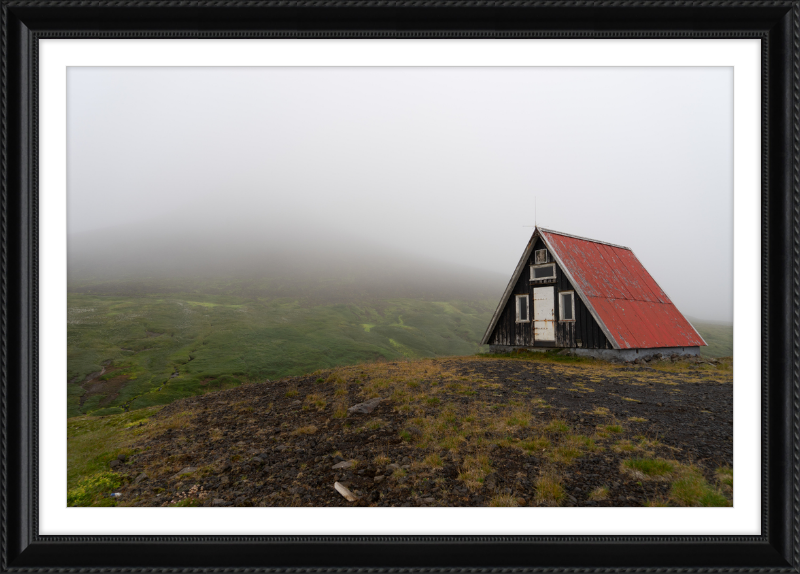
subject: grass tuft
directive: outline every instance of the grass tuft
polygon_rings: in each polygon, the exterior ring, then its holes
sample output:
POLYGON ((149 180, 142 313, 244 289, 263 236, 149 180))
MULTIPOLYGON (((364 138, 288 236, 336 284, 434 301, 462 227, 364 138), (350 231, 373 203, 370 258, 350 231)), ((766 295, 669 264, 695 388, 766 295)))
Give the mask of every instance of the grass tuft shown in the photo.
POLYGON ((671 484, 670 497, 683 506, 698 507, 725 507, 731 505, 727 498, 717 489, 710 486, 697 468, 690 467, 685 469, 681 476, 671 484))
POLYGON ((637 447, 629 440, 620 440, 612 446, 612 450, 619 453, 628 453, 636 451, 637 447))
POLYGON ((325 397, 319 394, 310 394, 306 396, 305 402, 310 405, 315 407, 319 410, 324 409, 327 404, 325 397))
POLYGON ((550 448, 551 444, 550 440, 544 437, 537 437, 539 438, 530 439, 521 441, 518 446, 529 453, 545 451, 546 449, 550 448))
POLYGON ((527 428, 531 422, 531 414, 522 408, 515 408, 505 420, 506 426, 512 427, 527 428))
POLYGON ((377 430, 385 426, 386 422, 381 419, 372 419, 365 424, 365 428, 368 430, 377 430))
POLYGON ((535 499, 538 504, 549 506, 559 506, 565 497, 565 493, 561 478, 553 472, 548 472, 539 477, 536 481, 535 486, 535 499))
POLYGON ((676 465, 669 461, 661 459, 643 458, 633 458, 623 461, 623 468, 627 470, 634 471, 635 476, 641 475, 648 478, 657 477, 662 477, 670 475, 676 470, 676 465))
POLYGON ((609 495, 609 488, 605 486, 601 486, 594 489, 589 495, 589 499, 595 501, 602 501, 607 499, 609 495))
POLYGON ((733 488, 733 470, 729 467, 721 467, 716 469, 716 477, 718 481, 723 487, 723 488, 727 487, 731 489, 733 488))
POLYGON ((442 459, 439 455, 434 453, 429 455, 423 460, 423 464, 434 469, 443 467, 444 463, 442 459))
POLYGON ((500 494, 496 495, 490 500, 489 505, 491 507, 518 507, 519 504, 516 498, 511 495, 500 494))
POLYGON ((567 433, 570 429, 568 425, 563 421, 557 419, 553 419, 545 428, 546 431, 554 434, 563 433, 567 433))
POLYGON ((491 462, 488 456, 484 455, 478 455, 476 456, 469 456, 465 457, 462 466, 462 470, 458 477, 470 491, 476 491, 482 487, 484 479, 491 473, 491 462))

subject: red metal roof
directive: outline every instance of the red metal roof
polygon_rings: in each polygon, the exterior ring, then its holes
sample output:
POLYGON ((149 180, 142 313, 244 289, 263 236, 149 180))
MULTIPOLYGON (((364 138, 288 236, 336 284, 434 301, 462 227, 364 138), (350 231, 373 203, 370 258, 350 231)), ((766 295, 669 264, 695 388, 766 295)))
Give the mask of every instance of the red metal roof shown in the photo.
POLYGON ((692 326, 682 315, 629 248, 571 236, 548 230, 539 229, 540 234, 582 298, 600 324, 607 336, 611 337, 618 348, 640 348, 702 346, 707 345, 692 326))

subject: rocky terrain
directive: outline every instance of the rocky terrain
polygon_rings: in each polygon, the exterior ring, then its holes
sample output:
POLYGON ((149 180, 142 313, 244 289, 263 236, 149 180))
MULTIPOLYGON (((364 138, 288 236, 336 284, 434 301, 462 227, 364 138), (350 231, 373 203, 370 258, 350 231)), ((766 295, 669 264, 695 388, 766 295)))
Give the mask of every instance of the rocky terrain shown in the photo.
POLYGON ((521 356, 512 358, 472 357, 367 364, 255 384, 176 401, 126 430, 125 453, 110 464, 124 479, 116 504, 127 506, 578 506, 732 505, 732 366, 730 360, 664 358, 638 364, 614 364, 577 358, 521 356))

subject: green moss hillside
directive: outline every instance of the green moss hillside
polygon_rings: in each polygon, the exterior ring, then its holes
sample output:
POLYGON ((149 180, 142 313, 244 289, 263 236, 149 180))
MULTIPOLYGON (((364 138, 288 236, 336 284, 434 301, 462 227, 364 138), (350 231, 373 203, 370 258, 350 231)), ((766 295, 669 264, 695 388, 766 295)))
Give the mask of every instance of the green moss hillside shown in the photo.
POLYGON ((68 296, 68 417, 83 414, 110 414, 171 402, 178 398, 262 380, 307 373, 318 369, 376 360, 473 354, 483 349, 478 344, 496 304, 494 300, 464 301, 433 301, 402 299, 342 304, 310 305, 288 299, 246 299, 223 295, 180 294, 135 296, 108 296, 74 293, 68 296))

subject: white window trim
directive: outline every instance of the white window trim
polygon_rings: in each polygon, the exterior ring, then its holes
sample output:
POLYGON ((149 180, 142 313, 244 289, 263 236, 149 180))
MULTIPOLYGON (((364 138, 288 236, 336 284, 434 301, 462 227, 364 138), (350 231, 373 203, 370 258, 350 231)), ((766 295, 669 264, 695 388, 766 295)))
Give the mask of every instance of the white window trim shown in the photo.
POLYGON ((575 291, 559 291, 559 322, 576 322, 575 307, 575 291), (562 295, 571 293, 572 319, 563 319, 563 309, 564 308, 562 295))
POLYGON ((522 295, 515 295, 516 317, 516 323, 529 323, 531 314, 529 296, 526 294, 522 295), (527 319, 523 320, 520 319, 520 306, 519 301, 524 297, 526 301, 527 319))
POLYGON ((548 264, 532 265, 530 267, 530 281, 534 281, 538 282, 543 281, 555 281, 556 277, 555 263, 546 263, 548 264), (551 277, 534 278, 534 269, 541 268, 545 267, 550 267, 553 269, 553 273, 551 277))
POLYGON ((545 248, 541 248, 543 249, 538 249, 534 251, 534 261, 538 261, 538 254, 542 252, 546 253, 545 254, 545 264, 550 262, 549 259, 550 259, 548 250, 545 248))

